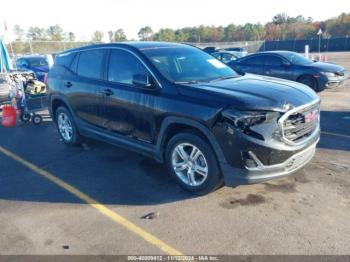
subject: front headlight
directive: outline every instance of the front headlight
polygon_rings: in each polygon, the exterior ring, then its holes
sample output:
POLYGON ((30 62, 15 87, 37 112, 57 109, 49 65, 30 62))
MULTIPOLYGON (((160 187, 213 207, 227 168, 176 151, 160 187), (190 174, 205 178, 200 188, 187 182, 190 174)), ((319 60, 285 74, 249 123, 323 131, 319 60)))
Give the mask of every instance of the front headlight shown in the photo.
POLYGON ((336 76, 336 74, 331 72, 321 72, 322 74, 328 77, 332 77, 336 76))
POLYGON ((272 112, 248 111, 243 111, 227 110, 223 112, 223 116, 231 122, 234 126, 243 130, 245 130, 253 126, 274 118, 280 113, 276 112, 272 112))

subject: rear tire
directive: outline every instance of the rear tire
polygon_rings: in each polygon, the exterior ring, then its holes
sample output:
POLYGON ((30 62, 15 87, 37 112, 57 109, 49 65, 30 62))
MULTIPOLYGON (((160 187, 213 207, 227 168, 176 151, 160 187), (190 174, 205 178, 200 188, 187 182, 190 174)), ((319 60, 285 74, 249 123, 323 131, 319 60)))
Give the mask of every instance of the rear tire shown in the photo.
POLYGON ((55 117, 56 124, 58 131, 59 134, 64 143, 71 146, 76 146, 81 144, 81 137, 79 133, 73 118, 71 114, 67 108, 61 106, 56 110, 55 117))
POLYGON ((203 139, 197 135, 190 133, 180 133, 171 138, 166 148, 165 156, 166 164, 168 171, 175 179, 180 186, 187 191, 199 195, 204 195, 216 190, 222 183, 222 178, 215 154, 210 145, 203 139))
POLYGON ((319 85, 317 81, 314 77, 310 76, 302 76, 298 79, 298 83, 299 82, 308 86, 314 90, 315 92, 319 92, 323 90, 323 89, 319 87, 319 85))

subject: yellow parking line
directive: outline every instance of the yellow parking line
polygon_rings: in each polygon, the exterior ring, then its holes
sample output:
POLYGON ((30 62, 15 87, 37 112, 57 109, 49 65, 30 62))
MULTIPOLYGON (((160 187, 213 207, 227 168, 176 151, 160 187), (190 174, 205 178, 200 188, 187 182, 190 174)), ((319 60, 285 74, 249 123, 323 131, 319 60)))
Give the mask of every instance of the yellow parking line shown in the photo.
POLYGON ((320 133, 327 135, 335 136, 339 137, 346 138, 350 139, 350 136, 348 135, 341 134, 329 132, 325 132, 323 131, 320 133))
POLYGON ((155 246, 166 253, 170 255, 183 255, 181 252, 170 246, 155 236, 147 232, 140 227, 131 222, 111 209, 95 200, 86 194, 80 191, 76 188, 50 173, 31 163, 17 155, 6 149, 0 146, 0 152, 12 159, 18 162, 36 173, 49 180, 60 187, 66 190, 75 196, 100 212, 109 218, 113 221, 122 226, 131 232, 138 236, 142 238, 147 242, 155 246))

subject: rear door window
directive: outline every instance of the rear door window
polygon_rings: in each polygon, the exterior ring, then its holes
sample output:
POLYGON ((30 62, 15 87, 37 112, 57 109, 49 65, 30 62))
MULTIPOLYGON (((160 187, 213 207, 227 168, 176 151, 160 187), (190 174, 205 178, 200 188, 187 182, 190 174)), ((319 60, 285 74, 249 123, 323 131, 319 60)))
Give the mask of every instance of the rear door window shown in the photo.
POLYGON ((265 65, 272 66, 278 66, 282 65, 283 61, 280 57, 273 55, 267 55, 265 61, 265 65))
POLYGON ((103 63, 106 50, 104 49, 96 49, 94 50, 81 51, 80 53, 79 60, 77 70, 78 75, 89 78, 96 79, 101 79, 103 78, 102 69, 102 65, 103 63))
POLYGON ((244 59, 241 63, 249 65, 264 65, 265 57, 266 56, 260 55, 259 56, 255 56, 247 58, 244 59))

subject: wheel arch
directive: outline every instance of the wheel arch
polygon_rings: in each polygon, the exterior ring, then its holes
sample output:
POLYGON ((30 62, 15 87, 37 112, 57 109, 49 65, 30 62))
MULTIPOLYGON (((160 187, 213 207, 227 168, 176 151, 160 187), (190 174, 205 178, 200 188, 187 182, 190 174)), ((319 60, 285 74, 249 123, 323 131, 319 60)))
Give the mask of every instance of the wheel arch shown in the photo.
POLYGON ((207 141, 215 153, 215 157, 216 157, 220 167, 222 162, 226 162, 224 155, 215 137, 211 132, 209 128, 198 122, 193 120, 179 117, 168 117, 162 123, 157 141, 156 148, 157 155, 156 157, 159 162, 164 162, 164 158, 165 150, 167 144, 172 137, 177 134, 183 132, 195 132, 200 135, 200 137, 207 141))
POLYGON ((298 75, 296 79, 297 81, 301 81, 299 80, 305 77, 309 77, 316 78, 312 75, 314 74, 308 73, 302 73, 298 75))
POLYGON ((304 73, 300 74, 298 77, 297 75, 296 81, 298 81, 299 83, 300 79, 301 79, 305 77, 310 77, 316 80, 316 81, 318 85, 318 79, 313 75, 315 74, 309 73, 304 73))
POLYGON ((50 112, 52 118, 55 122, 56 112, 56 110, 61 106, 67 108, 74 118, 74 114, 73 116, 72 111, 67 101, 63 98, 59 96, 53 96, 55 97, 51 97, 51 101, 50 112))

